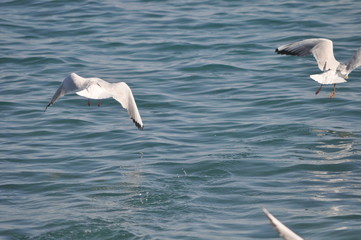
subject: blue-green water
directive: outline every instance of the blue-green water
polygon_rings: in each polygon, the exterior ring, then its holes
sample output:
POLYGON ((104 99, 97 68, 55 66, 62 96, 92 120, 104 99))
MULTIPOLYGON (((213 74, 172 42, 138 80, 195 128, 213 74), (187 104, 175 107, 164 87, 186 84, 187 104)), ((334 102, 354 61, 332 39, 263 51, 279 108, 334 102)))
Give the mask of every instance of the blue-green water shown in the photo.
POLYGON ((260 209, 264 207, 306 239, 360 239, 361 233, 361 102, 360 93, 361 69, 352 72, 348 83, 339 84, 335 98, 330 100, 331 87, 327 86, 315 97, 318 86, 308 75, 319 72, 314 59, 276 55, 273 50, 281 44, 313 37, 331 38, 334 42, 336 59, 347 62, 361 44, 361 4, 359 0, 335 1, 217 1, 213 0, 197 1, 40 1, 6 0, 0 2, 0 75, 1 79, 0 98, 0 239, 279 239, 260 209), (102 101, 102 107, 87 106, 87 100, 74 94, 63 97, 44 113, 44 108, 63 79, 72 71, 86 77, 100 77, 110 82, 126 81, 132 89, 145 126, 144 131, 137 130, 119 104, 111 99, 102 101))

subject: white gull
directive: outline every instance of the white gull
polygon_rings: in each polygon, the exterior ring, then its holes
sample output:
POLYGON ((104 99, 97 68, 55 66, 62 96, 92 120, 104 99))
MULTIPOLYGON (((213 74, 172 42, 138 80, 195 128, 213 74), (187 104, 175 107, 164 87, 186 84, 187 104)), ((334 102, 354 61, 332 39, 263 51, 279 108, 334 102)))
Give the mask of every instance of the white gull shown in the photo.
POLYGON ((321 84, 319 88, 316 92, 317 95, 321 90, 323 84, 334 84, 334 89, 329 98, 333 98, 336 92, 336 84, 345 82, 351 72, 355 69, 361 65, 361 48, 359 48, 352 58, 347 64, 341 63, 336 60, 334 56, 333 49, 333 43, 331 40, 322 38, 313 38, 291 43, 279 47, 274 51, 278 54, 301 56, 306 56, 312 54, 315 58, 317 62, 319 69, 324 73, 310 75, 311 78, 321 84))
POLYGON ((52 105, 53 105, 58 98, 63 96, 66 94, 74 92, 79 95, 85 97, 89 99, 100 99, 113 98, 121 104, 123 108, 127 109, 130 117, 134 123, 139 129, 143 129, 144 127, 143 123, 141 118, 134 98, 131 90, 127 84, 123 82, 114 83, 110 83, 106 81, 99 78, 84 78, 80 76, 75 73, 71 73, 68 77, 65 78, 60 86, 57 90, 49 103, 46 107, 45 110, 52 105))

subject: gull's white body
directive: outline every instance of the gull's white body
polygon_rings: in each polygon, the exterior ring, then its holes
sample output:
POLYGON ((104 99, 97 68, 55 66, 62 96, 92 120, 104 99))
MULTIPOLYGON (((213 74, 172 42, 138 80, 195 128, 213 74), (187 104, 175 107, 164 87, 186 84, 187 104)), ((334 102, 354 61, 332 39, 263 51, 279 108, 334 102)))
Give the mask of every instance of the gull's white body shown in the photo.
POLYGON ((361 48, 359 49, 347 64, 341 63, 336 60, 334 56, 333 49, 333 43, 330 39, 316 38, 314 39, 308 39, 280 46, 276 49, 276 53, 280 54, 300 56, 306 56, 312 54, 316 60, 319 68, 324 73, 320 74, 309 75, 311 78, 321 84, 333 84, 345 82, 348 77, 348 74, 361 65, 361 48))
POLYGON ((268 211, 268 210, 264 208, 262 209, 264 213, 270 221, 271 223, 280 235, 284 240, 303 240, 303 239, 283 224, 268 211))
POLYGON ((143 129, 144 126, 131 90, 127 84, 123 82, 115 83, 110 83, 103 80, 99 78, 84 78, 80 76, 75 73, 71 73, 69 76, 64 79, 61 85, 57 90, 53 97, 47 106, 45 110, 50 106, 55 103, 58 98, 65 95, 65 94, 75 92, 79 95, 91 99, 98 99, 113 98, 121 104, 123 108, 127 109, 129 115, 135 124, 139 129, 143 129))

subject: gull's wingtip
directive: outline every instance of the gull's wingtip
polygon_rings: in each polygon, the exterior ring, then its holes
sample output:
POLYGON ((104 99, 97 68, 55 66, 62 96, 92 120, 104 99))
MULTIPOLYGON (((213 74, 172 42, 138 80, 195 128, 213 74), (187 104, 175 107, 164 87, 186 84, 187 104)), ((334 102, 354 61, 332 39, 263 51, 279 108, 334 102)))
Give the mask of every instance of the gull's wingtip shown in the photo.
POLYGON ((268 210, 266 208, 262 207, 262 211, 263 211, 265 215, 269 214, 268 210))
POLYGON ((262 206, 262 210, 266 217, 271 221, 272 225, 273 225, 272 217, 274 216, 265 208, 263 207, 262 206))
POLYGON ((131 118, 133 122, 139 130, 143 130, 144 128, 144 124, 142 123, 137 122, 134 118, 131 118))
POLYGON ((45 107, 44 112, 47 110, 48 106, 49 107, 53 104, 51 103, 50 103, 45 107))
POLYGON ((295 233, 281 222, 269 212, 266 208, 262 208, 262 210, 273 226, 279 234, 284 240, 304 240, 300 236, 295 233))
POLYGON ((282 46, 275 49, 275 53, 277 53, 279 55, 298 55, 296 54, 291 51, 287 51, 287 50, 282 48, 282 47, 282 46))
POLYGON ((303 56, 299 54, 301 53, 298 53, 292 50, 284 49, 276 48, 275 52, 280 55, 284 55, 299 56, 303 56))

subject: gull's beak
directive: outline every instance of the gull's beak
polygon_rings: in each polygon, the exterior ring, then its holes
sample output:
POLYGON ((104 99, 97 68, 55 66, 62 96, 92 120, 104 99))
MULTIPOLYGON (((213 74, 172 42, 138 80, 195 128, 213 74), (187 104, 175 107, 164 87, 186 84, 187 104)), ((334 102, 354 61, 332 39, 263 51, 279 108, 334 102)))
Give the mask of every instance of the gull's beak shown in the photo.
POLYGON ((348 73, 344 78, 344 79, 348 79, 348 73))

